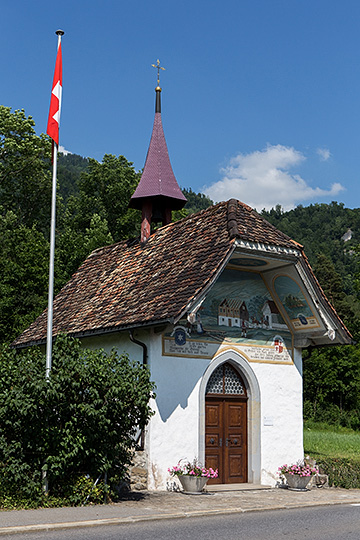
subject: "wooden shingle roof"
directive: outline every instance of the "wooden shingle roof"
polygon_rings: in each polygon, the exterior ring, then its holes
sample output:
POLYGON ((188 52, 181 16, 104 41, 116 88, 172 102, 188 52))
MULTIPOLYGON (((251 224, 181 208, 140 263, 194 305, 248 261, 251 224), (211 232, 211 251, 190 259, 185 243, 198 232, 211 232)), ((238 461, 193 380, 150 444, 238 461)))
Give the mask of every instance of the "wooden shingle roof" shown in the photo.
MULTIPOLYGON (((54 299, 53 316, 53 335, 63 332, 76 336, 81 336, 177 321, 196 298, 204 292, 217 276, 234 249, 236 239, 300 250, 301 246, 266 221, 247 205, 233 199, 228 202, 222 202, 198 213, 160 228, 142 245, 138 242, 120 242, 94 251, 86 260, 54 299)), ((12 343, 16 348, 46 342, 47 310, 12 343)))

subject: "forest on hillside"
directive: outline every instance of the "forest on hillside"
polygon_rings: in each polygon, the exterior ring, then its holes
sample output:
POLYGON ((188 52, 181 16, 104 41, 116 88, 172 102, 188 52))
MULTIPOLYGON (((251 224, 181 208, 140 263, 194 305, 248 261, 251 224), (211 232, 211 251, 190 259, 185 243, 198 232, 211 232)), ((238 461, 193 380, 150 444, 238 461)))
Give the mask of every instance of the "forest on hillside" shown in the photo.
MULTIPOLYGON (((51 144, 48 136, 36 136, 34 121, 22 111, 13 111, 0 105, 0 232, 2 256, 0 260, 0 343, 9 343, 23 331, 43 310, 47 304, 51 182, 51 144)), ((82 262, 93 250, 104 245, 138 236, 140 231, 140 212, 128 208, 128 202, 136 187, 141 175, 124 156, 105 155, 102 161, 70 154, 66 155, 58 154, 58 179, 55 272, 55 293, 59 291, 82 262)), ((298 207, 285 213, 280 206, 268 211, 263 211, 262 216, 302 245, 326 294, 353 335, 355 342, 360 341, 360 299, 359 276, 360 209, 349 209, 336 202, 298 207)), ((306 418, 344 424, 360 430, 360 346, 355 344, 343 347, 326 347, 304 351, 304 413, 306 418)), ((206 196, 188 189, 182 189, 189 202, 183 210, 172 215, 174 220, 207 207, 213 203, 206 196)))

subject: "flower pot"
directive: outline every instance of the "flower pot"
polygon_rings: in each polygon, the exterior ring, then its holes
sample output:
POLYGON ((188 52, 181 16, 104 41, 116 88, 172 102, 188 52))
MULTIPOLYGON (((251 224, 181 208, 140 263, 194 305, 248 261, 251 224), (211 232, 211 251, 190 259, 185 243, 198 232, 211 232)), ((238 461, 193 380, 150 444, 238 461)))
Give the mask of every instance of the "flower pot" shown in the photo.
POLYGON ((310 481, 312 476, 302 476, 294 474, 284 473, 287 483, 290 489, 300 490, 304 490, 305 491, 307 486, 310 481))
POLYGON ((208 480, 208 477, 201 477, 189 475, 180 475, 178 477, 181 484, 185 493, 201 493, 203 490, 208 480))

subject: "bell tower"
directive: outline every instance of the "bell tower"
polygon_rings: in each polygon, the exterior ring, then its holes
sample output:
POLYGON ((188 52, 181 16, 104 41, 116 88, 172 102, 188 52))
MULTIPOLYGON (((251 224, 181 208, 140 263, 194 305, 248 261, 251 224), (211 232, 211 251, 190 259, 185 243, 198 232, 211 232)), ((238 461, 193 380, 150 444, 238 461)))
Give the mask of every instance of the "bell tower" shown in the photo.
POLYGON ((150 235, 150 231, 151 223, 159 223, 165 225, 171 222, 171 211, 182 209, 187 201, 180 188, 177 182, 171 165, 167 147, 163 130, 161 116, 161 90, 159 77, 160 71, 165 69, 159 65, 161 61, 157 60, 157 64, 152 64, 158 71, 156 92, 155 111, 155 116, 152 134, 144 168, 140 181, 129 203, 129 207, 142 210, 141 242, 146 242, 150 235))

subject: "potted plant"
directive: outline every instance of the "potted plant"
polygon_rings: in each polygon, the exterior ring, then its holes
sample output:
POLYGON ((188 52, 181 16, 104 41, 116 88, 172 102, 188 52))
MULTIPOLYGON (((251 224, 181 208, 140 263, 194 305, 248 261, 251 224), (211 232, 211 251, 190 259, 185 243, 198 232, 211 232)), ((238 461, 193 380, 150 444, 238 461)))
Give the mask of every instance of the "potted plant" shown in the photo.
POLYGON ((201 493, 210 477, 215 479, 218 475, 218 469, 206 468, 194 460, 192 463, 188 461, 182 463, 181 461, 175 466, 168 469, 170 475, 179 479, 185 493, 201 493))
POLYGON ((318 473, 317 467, 312 467, 303 461, 299 461, 298 463, 291 465, 284 465, 278 468, 280 474, 284 476, 287 482, 289 489, 301 490, 305 491, 310 480, 313 475, 318 473))

